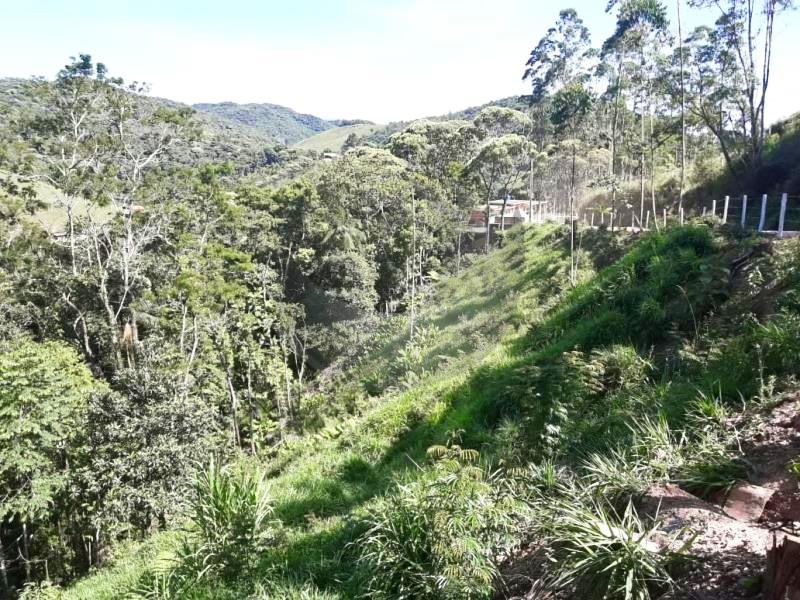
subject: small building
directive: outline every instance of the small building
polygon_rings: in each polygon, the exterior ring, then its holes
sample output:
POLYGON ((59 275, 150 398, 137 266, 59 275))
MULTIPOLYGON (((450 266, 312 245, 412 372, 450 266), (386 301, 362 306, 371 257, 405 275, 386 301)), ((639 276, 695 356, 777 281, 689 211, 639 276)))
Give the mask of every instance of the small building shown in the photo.
MULTIPOLYGON (((522 223, 530 222, 531 218, 535 221, 538 215, 540 205, 545 204, 544 202, 523 200, 495 200, 489 202, 489 224, 492 229, 506 229, 522 223)), ((486 205, 472 209, 467 224, 467 232, 477 234, 486 234, 486 205)))

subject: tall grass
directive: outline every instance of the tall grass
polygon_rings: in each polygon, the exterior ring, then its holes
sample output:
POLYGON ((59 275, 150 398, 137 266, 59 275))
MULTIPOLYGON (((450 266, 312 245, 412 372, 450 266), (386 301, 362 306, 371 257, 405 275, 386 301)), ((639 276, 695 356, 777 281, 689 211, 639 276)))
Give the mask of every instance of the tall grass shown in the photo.
POLYGON ((502 473, 477 464, 477 453, 456 448, 433 448, 432 455, 439 457, 430 474, 418 481, 400 488, 376 507, 368 519, 370 526, 358 542, 361 553, 360 564, 364 570, 367 589, 365 597, 380 599, 465 600, 489 597, 499 574, 497 558, 513 540, 514 527, 521 508, 505 484, 502 473))
POLYGON ((670 565, 687 548, 679 548, 675 551, 661 551, 652 540, 660 525, 657 521, 647 525, 638 515, 632 504, 628 504, 621 516, 601 505, 588 505, 572 502, 562 502, 557 511, 557 525, 547 541, 557 562, 554 587, 573 589, 574 597, 602 600, 617 598, 621 600, 649 600, 662 595, 674 585, 668 569, 670 565))
POLYGON ((209 591, 202 586, 231 583, 252 575, 260 554, 268 548, 274 537, 273 508, 266 480, 259 470, 246 463, 224 467, 213 459, 208 466, 198 472, 194 483, 190 510, 191 520, 175 551, 162 552, 152 563, 151 572, 138 585, 138 595, 156 599, 206 597, 209 591))

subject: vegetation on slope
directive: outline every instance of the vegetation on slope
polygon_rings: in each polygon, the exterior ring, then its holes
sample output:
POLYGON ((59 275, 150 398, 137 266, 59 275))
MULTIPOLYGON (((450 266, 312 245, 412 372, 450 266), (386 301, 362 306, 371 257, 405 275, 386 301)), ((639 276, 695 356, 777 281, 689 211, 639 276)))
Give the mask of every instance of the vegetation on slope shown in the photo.
POLYGON ((765 140, 763 109, 769 65, 747 64, 743 56, 770 56, 771 37, 753 38, 747 32, 767 30, 793 2, 769 1, 765 12, 733 0, 716 3, 724 18, 670 47, 665 5, 657 0, 609 2, 618 28, 598 49, 575 10, 565 10, 531 53, 524 76, 533 84, 530 108, 488 107, 467 119, 417 122, 396 132, 380 148, 358 147, 322 161, 293 149, 248 148, 252 129, 147 96, 143 87, 126 85, 85 54, 64 66, 54 80, 13 84, 0 100, 0 342, 4 351, 0 427, 21 434, 0 438, 0 487, 11 491, 0 510, 0 594, 89 596, 483 598, 506 587, 505 566, 520 556, 532 556, 538 586, 564 594, 646 598, 672 587, 678 545, 649 545, 656 523, 633 509, 635 498, 653 482, 670 481, 702 495, 727 487, 743 470, 725 416, 743 407, 746 417, 791 382, 797 362, 796 244, 771 245, 699 223, 639 239, 553 227, 475 239, 463 226, 493 199, 531 195, 564 215, 594 192, 605 209, 643 211, 683 200, 723 173, 744 189, 794 147, 765 140), (65 236, 52 236, 28 217, 43 207, 41 182, 49 182, 66 217, 65 236), (478 246, 488 255, 461 278, 448 280, 419 313, 429 283, 464 269, 478 246), (207 118, 231 135, 208 147, 207 118), (37 410, 37 393, 46 405, 68 396, 58 412, 37 410))
MULTIPOLYGON (((197 131, 191 140, 182 140, 178 147, 172 150, 172 159, 183 165, 196 164, 200 162, 217 162, 232 161, 244 169, 251 169, 270 163, 273 159, 275 140, 259 132, 229 120, 205 113, 199 113, 195 115, 197 131)), ((48 109, 46 102, 41 93, 37 93, 34 81, 8 78, 0 78, 0 108, 9 108, 35 113, 40 113, 48 109)), ((177 111, 188 108, 184 105, 170 100, 148 97, 139 97, 139 101, 152 103, 165 109, 177 111)))
POLYGON ((231 101, 221 103, 202 103, 194 104, 193 108, 216 117, 245 126, 275 142, 291 145, 327 130, 344 126, 350 126, 365 122, 340 120, 331 121, 307 114, 302 114, 283 106, 266 103, 260 103, 238 104, 231 101))
POLYGON ((370 124, 356 124, 326 130, 322 132, 297 142, 293 147, 304 150, 312 150, 318 152, 323 152, 327 151, 338 152, 358 144, 359 140, 369 136, 376 131, 382 126, 370 124))
MULTIPOLYGON (((497 559, 531 543, 555 555, 563 566, 542 579, 549 587, 571 589, 595 582, 604 562, 625 548, 634 555, 602 583, 611 597, 624 597, 629 575, 638 594, 671 584, 671 556, 679 544, 659 553, 634 541, 650 529, 645 518, 625 509, 627 500, 657 481, 675 481, 702 495, 727 486, 742 473, 729 435, 713 417, 721 410, 752 410, 786 385, 800 363, 798 245, 794 240, 767 245, 757 240, 718 235, 705 226, 695 225, 647 236, 626 249, 632 240, 602 232, 583 232, 579 286, 568 288, 568 244, 561 229, 539 228, 521 231, 501 250, 471 266, 464 274, 438 285, 424 308, 415 342, 408 339, 405 319, 398 318, 377 347, 352 367, 333 374, 318 400, 326 404, 326 420, 309 422, 306 436, 282 445, 264 465, 245 460, 238 467, 265 484, 264 495, 271 507, 263 540, 238 550, 253 555, 232 580, 223 575, 230 565, 216 553, 206 556, 208 572, 193 566, 181 549, 208 534, 196 516, 181 542, 170 536, 150 542, 152 560, 140 561, 134 576, 124 554, 102 577, 81 582, 64 597, 100 598, 133 590, 154 590, 205 597, 275 597, 354 598, 368 592, 375 597, 480 598, 503 586, 497 559), (621 547, 608 542, 608 529, 632 536, 621 547), (584 542, 595 537, 599 548, 589 563, 584 542), (777 280, 778 294, 761 287, 762 277, 777 280)), ((193 504, 208 502, 208 494, 198 489, 193 504)))

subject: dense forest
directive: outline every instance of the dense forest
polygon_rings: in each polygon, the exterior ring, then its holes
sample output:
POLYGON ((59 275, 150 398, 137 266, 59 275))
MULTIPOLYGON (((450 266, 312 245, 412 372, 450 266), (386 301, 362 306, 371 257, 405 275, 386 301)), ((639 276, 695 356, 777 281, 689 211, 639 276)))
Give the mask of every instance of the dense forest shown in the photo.
MULTIPOLYGON (((576 10, 567 9, 519 65, 531 94, 420 121, 354 129, 340 147, 322 151, 286 145, 354 121, 330 122, 270 105, 185 105, 152 97, 146 84, 126 81, 87 53, 73 58, 51 79, 0 79, 0 598, 573 598, 744 597, 765 582, 766 526, 728 525, 732 544, 714 554, 688 525, 670 531, 646 505, 656 484, 709 503, 745 480, 761 485, 747 443, 793 395, 800 365, 800 244, 764 238, 700 214, 701 203, 719 194, 800 194, 800 118, 766 123, 773 31, 793 1, 678 0, 678 12, 713 7, 718 20, 688 32, 669 20, 661 0, 610 0, 615 32, 598 44, 576 10), (562 215, 562 221, 490 230, 482 237, 465 227, 471 215, 504 198, 524 199, 562 215), (633 234, 614 227, 615 214, 665 210, 693 216, 650 233, 633 234), (610 215, 611 226, 587 227, 573 217, 587 207, 610 215), (752 556, 733 546, 750 539, 752 556)), ((772 459, 797 484, 800 444, 791 438, 772 459)))

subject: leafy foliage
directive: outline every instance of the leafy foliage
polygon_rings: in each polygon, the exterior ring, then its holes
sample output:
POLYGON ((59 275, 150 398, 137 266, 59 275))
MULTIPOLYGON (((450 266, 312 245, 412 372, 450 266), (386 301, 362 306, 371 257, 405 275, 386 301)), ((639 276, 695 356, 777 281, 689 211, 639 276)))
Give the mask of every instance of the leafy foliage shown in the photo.
POLYGON ((432 447, 428 454, 437 458, 431 473, 421 480, 402 487, 376 508, 368 519, 369 528, 357 543, 361 549, 361 563, 369 582, 367 596, 373 598, 484 598, 491 592, 493 583, 498 574, 497 553, 512 541, 509 537, 519 507, 503 483, 502 474, 475 464, 478 459, 477 453, 457 446, 432 447))
POLYGON ((67 491, 69 457, 74 451, 73 445, 89 404, 89 396, 97 388, 90 373, 73 350, 62 343, 52 342, 39 343, 24 338, 3 342, 0 346, 0 465, 0 479, 4 492, 0 518, 5 522, 36 520, 49 515, 57 498, 67 491))

